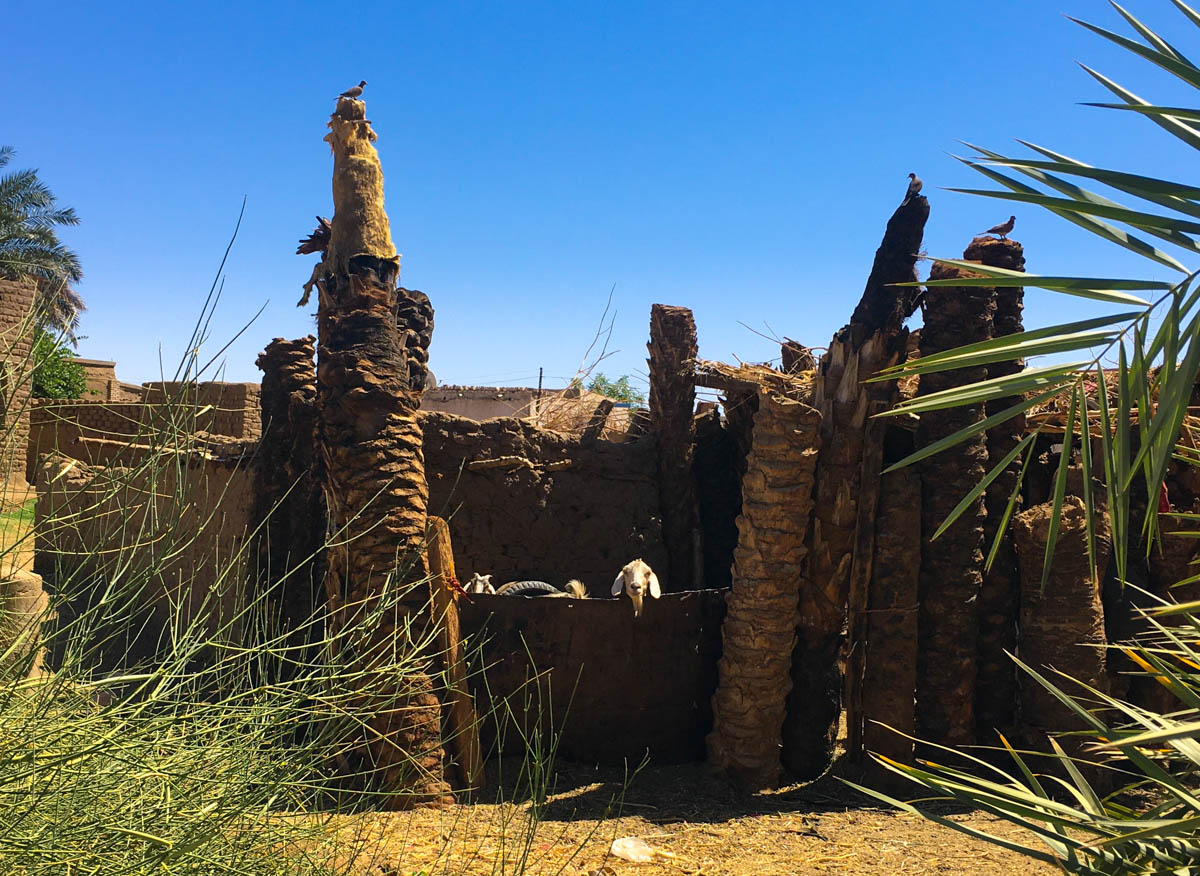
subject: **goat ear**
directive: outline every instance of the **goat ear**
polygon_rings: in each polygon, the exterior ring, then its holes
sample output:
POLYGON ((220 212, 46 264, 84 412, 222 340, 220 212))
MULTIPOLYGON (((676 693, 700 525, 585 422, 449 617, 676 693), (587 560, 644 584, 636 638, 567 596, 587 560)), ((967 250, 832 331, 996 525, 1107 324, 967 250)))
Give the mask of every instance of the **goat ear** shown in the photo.
POLYGON ((661 590, 659 581, 656 575, 652 571, 648 575, 648 581, 649 595, 653 598, 658 599, 661 595, 661 590))
POLYGON ((623 571, 617 575, 612 587, 611 594, 613 596, 620 596, 624 588, 624 572, 623 571))

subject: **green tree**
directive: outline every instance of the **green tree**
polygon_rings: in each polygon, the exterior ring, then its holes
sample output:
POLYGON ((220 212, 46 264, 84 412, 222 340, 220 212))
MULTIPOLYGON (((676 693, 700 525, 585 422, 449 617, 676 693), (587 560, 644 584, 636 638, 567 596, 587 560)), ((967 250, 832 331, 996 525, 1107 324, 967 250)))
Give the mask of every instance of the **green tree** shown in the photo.
MULTIPOLYGON (((1036 155, 1014 158, 973 146, 976 156, 960 160, 999 186, 1000 190, 957 189, 968 194, 1039 206, 1176 274, 1173 281, 1029 275, 948 259, 936 259, 982 276, 929 282, 925 285, 1036 287, 1108 303, 1122 311, 1005 337, 916 360, 885 376, 970 367, 1044 354, 1069 354, 1069 360, 905 401, 890 414, 914 414, 1021 394, 1025 401, 916 453, 900 464, 913 462, 1056 396, 1067 400, 1065 434, 1055 483, 1046 567, 1053 558, 1072 453, 1077 448, 1084 472, 1101 471, 1103 490, 1082 478, 1093 577, 1104 571, 1096 567, 1095 522, 1107 515, 1118 577, 1125 580, 1131 542, 1155 551, 1162 513, 1169 528, 1194 537, 1200 515, 1174 512, 1150 500, 1140 522, 1130 509, 1136 492, 1158 496, 1171 461, 1200 468, 1200 453, 1178 440, 1200 364, 1200 274, 1149 241, 1159 239, 1190 255, 1200 254, 1200 186, 1091 165, 1021 140, 1036 155), (1085 187, 1105 185, 1120 201, 1085 187)), ((1196 648, 1200 603, 1168 604, 1149 612, 1150 631, 1125 653, 1177 697, 1175 708, 1165 713, 1139 708, 1060 674, 1018 662, 1022 670, 1071 708, 1095 743, 1096 757, 1116 759, 1120 792, 1103 797, 1056 742, 1055 755, 1067 780, 1034 774, 1042 766, 1027 754, 1009 749, 1013 765, 1006 771, 959 750, 971 769, 921 762, 917 767, 880 761, 936 796, 980 807, 1022 827, 1037 844, 990 835, 921 810, 926 817, 1078 874, 1193 873, 1200 862, 1200 745, 1200 651, 1196 648)), ((1200 108, 1151 104, 1086 65, 1084 69, 1118 101, 1094 104, 1151 123, 1200 152, 1200 108)), ((1114 7, 1142 42, 1081 21, 1083 27, 1200 91, 1200 69, 1177 48, 1114 2, 1114 7)), ((1013 453, 1024 465, 1034 454, 1036 430, 1013 453)), ((1200 14, 1180 0, 1171 1, 1193 26, 1200 27, 1200 14)), ((998 464, 976 489, 981 491, 1014 457, 998 464)), ((891 800, 895 805, 916 812, 914 805, 891 800)))
POLYGON ((602 373, 597 373, 591 380, 586 387, 588 391, 602 395, 617 401, 640 405, 645 403, 645 394, 632 385, 628 375, 623 375, 615 381, 610 379, 602 373))
MULTIPOLYGON (((62 334, 74 344, 81 313, 87 308, 73 286, 83 277, 79 257, 59 240, 56 229, 61 226, 75 226, 79 221, 73 208, 58 206, 56 197, 38 177, 36 170, 27 169, 0 174, 0 278, 34 280, 38 287, 36 305, 39 324, 57 334, 62 334)), ((15 153, 11 146, 0 147, 0 168, 7 167, 15 153)))
POLYGON ((86 370, 76 361, 76 355, 62 341, 39 327, 35 332, 33 351, 32 395, 36 398, 63 399, 73 399, 82 397, 86 390, 86 370))

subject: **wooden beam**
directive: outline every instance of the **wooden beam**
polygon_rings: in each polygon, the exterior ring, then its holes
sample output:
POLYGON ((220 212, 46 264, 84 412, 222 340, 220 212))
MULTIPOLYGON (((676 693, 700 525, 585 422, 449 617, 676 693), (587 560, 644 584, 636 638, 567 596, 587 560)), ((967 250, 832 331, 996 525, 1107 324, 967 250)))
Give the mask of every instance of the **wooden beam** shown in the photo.
POLYGON ((429 516, 428 562, 431 575, 430 583, 434 620, 438 627, 439 639, 446 676, 449 737, 446 741, 455 753, 460 782, 465 789, 483 789, 486 784, 477 716, 467 683, 455 589, 452 583, 456 580, 449 526, 443 518, 429 516))

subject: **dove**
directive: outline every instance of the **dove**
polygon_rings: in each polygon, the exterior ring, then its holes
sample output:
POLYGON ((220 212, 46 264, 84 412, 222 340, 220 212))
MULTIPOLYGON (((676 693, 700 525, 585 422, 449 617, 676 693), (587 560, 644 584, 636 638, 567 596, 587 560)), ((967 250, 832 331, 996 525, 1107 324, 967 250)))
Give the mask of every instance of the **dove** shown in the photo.
POLYGON ((908 174, 910 180, 905 197, 900 206, 906 206, 913 197, 917 195, 921 191, 923 184, 922 180, 913 173, 908 174))
POLYGON ((338 97, 355 99, 361 96, 364 88, 366 84, 366 80, 362 80, 359 84, 341 93, 338 97))
POLYGON ((1015 216, 1010 216, 1009 220, 1003 223, 996 225, 981 234, 994 234, 998 235, 1000 239, 1005 239, 1007 235, 1013 230, 1015 223, 1015 216))

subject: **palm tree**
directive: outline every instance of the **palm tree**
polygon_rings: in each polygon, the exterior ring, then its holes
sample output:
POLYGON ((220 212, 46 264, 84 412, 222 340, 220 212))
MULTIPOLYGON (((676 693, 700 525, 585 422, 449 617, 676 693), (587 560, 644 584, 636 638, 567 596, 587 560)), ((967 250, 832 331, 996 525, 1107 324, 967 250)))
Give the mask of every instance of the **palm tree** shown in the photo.
MULTIPOLYGON (((11 279, 30 279, 38 284, 36 308, 40 325, 51 332, 64 335, 74 343, 80 315, 87 308, 73 286, 83 277, 79 257, 59 241, 56 231, 57 226, 75 226, 79 220, 73 208, 58 206, 56 197, 38 177, 35 169, 27 169, 0 175, 0 277, 11 279)), ((0 150, 0 169, 8 165, 15 153, 11 146, 2 146, 0 150)))

